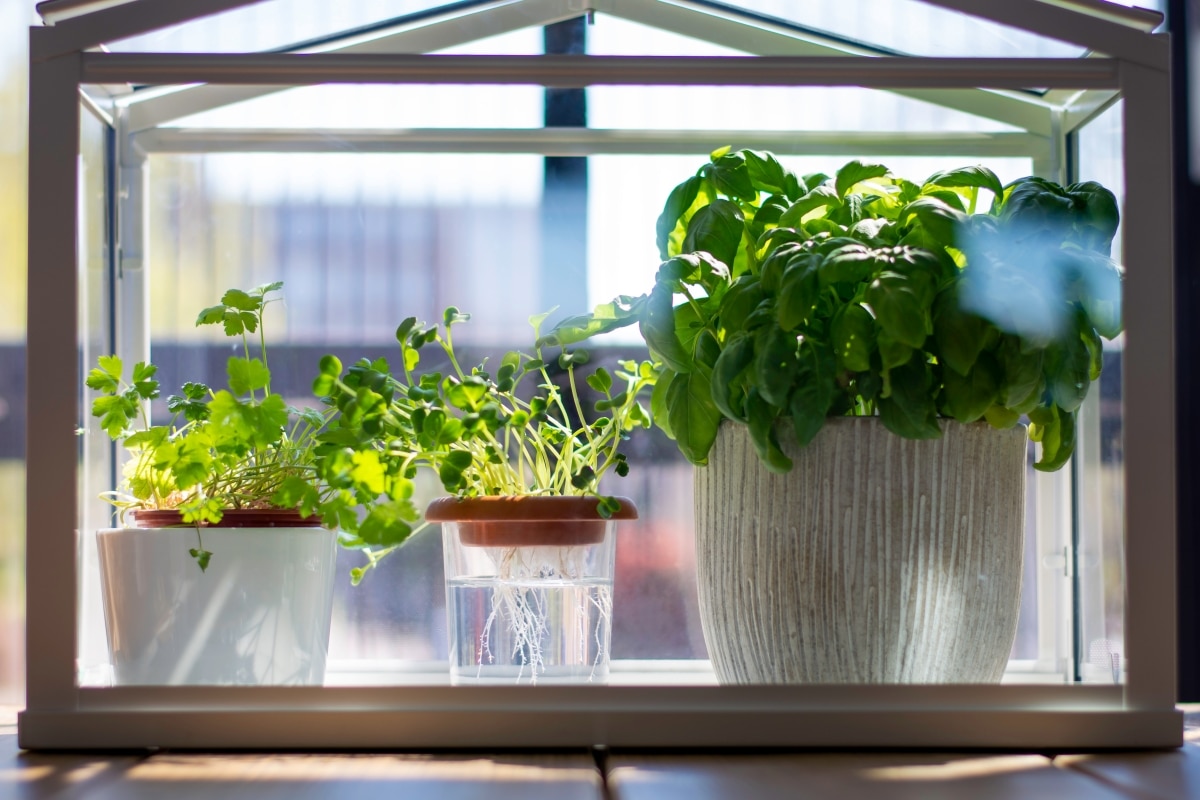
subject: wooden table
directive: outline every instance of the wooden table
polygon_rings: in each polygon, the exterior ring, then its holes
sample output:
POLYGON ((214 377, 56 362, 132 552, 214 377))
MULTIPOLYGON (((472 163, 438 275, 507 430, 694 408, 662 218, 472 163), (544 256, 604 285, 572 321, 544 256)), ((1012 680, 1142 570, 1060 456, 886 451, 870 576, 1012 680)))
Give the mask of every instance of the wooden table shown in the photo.
POLYGON ((119 800, 211 798, 302 800, 306 798, 438 800, 485 797, 491 800, 731 800, 895 798, 932 798, 1090 800, 1131 800, 1200 798, 1200 713, 1189 715, 1188 743, 1178 751, 1084 755, 884 753, 694 754, 578 753, 484 755, 436 754, 207 754, 164 752, 126 755, 22 753, 16 747, 15 711, 0 711, 0 799, 91 798, 119 800))

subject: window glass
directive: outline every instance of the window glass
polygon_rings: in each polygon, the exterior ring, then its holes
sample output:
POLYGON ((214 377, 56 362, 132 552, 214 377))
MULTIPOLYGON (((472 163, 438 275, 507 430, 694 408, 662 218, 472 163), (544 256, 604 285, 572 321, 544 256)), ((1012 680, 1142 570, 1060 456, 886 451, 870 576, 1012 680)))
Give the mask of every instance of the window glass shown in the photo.
MULTIPOLYGON (((364 355, 397 358, 394 329, 404 316, 435 320, 451 304, 474 315, 455 337, 473 362, 530 343, 529 316, 547 310, 547 276, 572 264, 548 264, 545 257, 551 160, 535 154, 358 152, 346 141, 346 153, 154 155, 149 158, 150 311, 154 359, 166 396, 187 379, 221 383, 230 344, 215 330, 192 325, 197 312, 229 289, 283 280, 285 300, 269 316, 274 388, 295 405, 312 405, 311 385, 318 356, 331 351, 347 362, 364 355)), ((1014 128, 891 93, 857 89, 798 89, 594 87, 587 92, 588 122, 592 128, 691 134, 709 130, 779 132, 781 160, 799 173, 831 172, 853 156, 789 155, 789 131, 828 132, 831 148, 846 131, 1010 133, 1014 128)), ((691 491, 692 471, 669 440, 657 433, 631 444, 632 475, 605 489, 634 498, 642 520, 619 533, 612 654, 615 660, 705 658, 697 608, 691 491)), ((329 683, 444 681, 447 640, 440 539, 431 527, 352 587, 348 575, 363 556, 340 550, 329 683)), ((535 87, 322 86, 278 92, 179 121, 188 128, 336 128, 505 127, 520 131, 542 126, 543 91, 535 87)), ((586 295, 592 303, 647 289, 659 261, 654 242, 655 221, 671 188, 696 170, 707 156, 701 147, 692 155, 593 155, 586 162, 587 234, 578 258, 586 261, 586 295)), ((1041 680, 1064 680, 1071 667, 1073 554, 1060 555, 1072 532, 1070 480, 1036 478, 1030 469, 1023 611, 1012 659, 1041 680)), ((732 51, 603 16, 589 30, 589 53, 716 54, 732 51)), ((946 157, 929 143, 921 156, 862 156, 917 181, 938 170, 970 163, 985 163, 1005 182, 1033 172, 1033 157, 946 157)), ((532 29, 456 49, 460 52, 538 52, 540 31, 532 29)), ((612 362, 641 353, 635 338, 614 336, 597 349, 596 358, 612 362)), ((1101 492, 1120 475, 1079 466, 1101 492)), ((85 682, 104 680, 88 671, 90 645, 80 643, 85 682)), ((1100 608, 1119 595, 1119 576, 1101 592, 1100 608)), ((1113 626, 1106 617, 1094 618, 1101 641, 1113 626)), ((433 485, 418 488, 418 506, 434 496, 433 485)), ((103 475, 107 465, 88 461, 88 475, 103 475)), ((1081 158, 1101 152, 1081 138, 1081 158)), ((822 152, 810 141, 801 152, 822 152)), ((155 419, 166 418, 159 400, 155 419)))
POLYGON ((771 18, 829 34, 846 40, 903 54, 931 56, 1038 57, 1071 57, 1083 55, 1083 48, 1042 36, 913 0, 891 0, 884 4, 867 0, 831 3, 824 0, 729 0, 729 2, 699 2, 697 6, 708 8, 738 8, 766 18, 771 18))
MULTIPOLYGON (((708 158, 703 152, 690 156, 594 156, 589 159, 588 237, 589 249, 589 300, 593 304, 607 301, 620 294, 635 294, 650 291, 659 261, 654 235, 654 222, 671 190, 699 168, 708 158)), ((1044 541, 1059 534, 1054 513, 1063 509, 1054 483, 1033 470, 1031 456, 1026 476, 1027 524, 1025 570, 1020 619, 1012 653, 1011 680, 1063 680, 1071 640, 1053 623, 1062 606, 1054 604, 1070 588, 1053 565, 1039 565, 1038 553, 1050 549, 1044 541)), ((661 542, 674 542, 679 554, 672 552, 668 563, 694 564, 691 480, 678 481, 677 516, 662 519, 667 535, 654 531, 661 542)), ((918 181, 940 170, 961 166, 967 162, 957 157, 862 157, 862 161, 887 164, 896 175, 918 181)), ((663 475, 690 474, 690 468, 670 441, 654 441, 652 469, 663 475)), ((831 173, 851 158, 820 156, 782 157, 780 162, 800 175, 816 172, 831 173)), ((1005 183, 1030 174, 1034 168, 1029 158, 994 158, 976 160, 990 169, 1005 183)), ((609 335, 610 342, 640 343, 638 333, 630 327, 609 335)), ((681 598, 688 604, 688 620, 698 615, 694 590, 690 584, 681 598)), ((653 562, 655 553, 638 555, 640 561, 653 562)))
MULTIPOLYGON (((99 496, 111 488, 114 475, 113 453, 108 438, 88 412, 92 393, 84 387, 85 377, 98 357, 113 353, 111 297, 109 187, 109 128, 89 111, 82 109, 80 122, 78 272, 80 302, 78 312, 80 344, 79 380, 81 408, 79 447, 80 463, 77 498, 84 531, 112 526, 111 507, 99 496)), ((86 681, 105 675, 107 660, 94 537, 86 536, 80 538, 81 575, 78 640, 81 680, 86 681)))
MULTIPOLYGON (((668 87, 594 86, 588 92, 588 122, 592 128, 623 128, 782 131, 840 130, 847 131, 1013 131, 1017 129, 1002 123, 889 92, 848 87, 668 87)), ((745 55, 739 51, 606 15, 597 15, 595 23, 587 28, 589 55, 647 55, 706 56, 745 55)))
MULTIPOLYGON (((260 96, 192 114, 173 121, 170 125, 188 128, 321 128, 344 129, 473 128, 498 126, 516 128, 541 127, 543 110, 543 90, 534 86, 418 85, 348 85, 340 84, 266 91, 260 96)), ((542 29, 528 28, 437 51, 442 54, 509 55, 542 53, 542 29)), ((184 86, 181 97, 191 90, 184 86)))
POLYGON ((469 2, 447 3, 442 0, 363 0, 351 3, 328 3, 315 0, 268 0, 247 6, 112 43, 109 48, 116 52, 253 52, 291 48, 295 45, 324 40, 332 35, 361 30, 364 35, 390 21, 427 18, 442 7, 449 6, 460 9, 494 4, 487 2, 469 2))
MULTIPOLYGON (((1116 682, 1124 673, 1124 539, 1125 531, 1121 372, 1124 339, 1120 337, 1104 346, 1104 367, 1098 396, 1089 397, 1081 416, 1083 451, 1077 458, 1076 471, 1079 501, 1079 563, 1080 605, 1078 617, 1081 679, 1098 682, 1116 682)), ((1123 209, 1124 201, 1122 103, 1118 103, 1081 128, 1078 134, 1078 179, 1095 180, 1112 189, 1123 209)), ((1113 243, 1114 257, 1121 262, 1122 241, 1120 229, 1113 243)))
MULTIPOLYGON (((471 323, 456 331, 456 344, 467 346, 472 360, 531 342, 527 317, 541 310, 537 293, 538 213, 541 191, 541 159, 533 156, 450 155, 226 155, 150 158, 151 306, 152 359, 158 364, 165 396, 187 380, 222 381, 228 345, 219 331, 192 325, 197 313, 227 290, 283 280, 285 302, 267 315, 274 389, 296 405, 314 405, 310 386, 321 354, 336 353, 347 365, 362 356, 397 358, 394 329, 407 316, 438 321, 445 306, 454 305, 474 315, 471 323)), ((363 561, 356 552, 341 551, 330 657, 334 659, 402 659, 411 665, 446 658, 445 623, 440 540, 434 527, 388 559, 357 587, 350 587, 349 570, 363 561)))
POLYGON ((0 294, 0 505, 7 510, 0 517, 0 704, 17 705, 24 701, 24 626, 25 444, 26 200, 27 114, 27 26, 34 21, 33 4, 24 0, 0 0, 0 116, 6 123, 0 127, 0 278, 5 288, 0 294))

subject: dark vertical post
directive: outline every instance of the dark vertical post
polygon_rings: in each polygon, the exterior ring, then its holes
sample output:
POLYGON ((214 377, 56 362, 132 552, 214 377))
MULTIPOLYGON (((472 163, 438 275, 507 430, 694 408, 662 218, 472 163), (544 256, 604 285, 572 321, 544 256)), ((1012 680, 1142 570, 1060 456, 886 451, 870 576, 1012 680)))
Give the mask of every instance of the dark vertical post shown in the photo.
MULTIPOLYGON (((556 317, 587 311, 587 209, 588 163, 585 157, 546 156, 544 160, 543 196, 541 209, 540 310, 558 306, 556 317)), ((545 94, 544 126, 549 127, 587 127, 585 89, 566 89, 546 88, 545 94)), ((580 17, 544 27, 544 53, 549 54, 585 54, 586 20, 580 17)))
POLYGON ((1194 223, 1200 210, 1200 131, 1191 119, 1200 109, 1189 74, 1190 61, 1200 59, 1200 3, 1196 0, 1169 0, 1167 10, 1172 37, 1174 194, 1175 309, 1176 313, 1178 542, 1177 546, 1178 602, 1178 699, 1182 702, 1200 701, 1200 510, 1200 498, 1193 483, 1200 473, 1200 427, 1193 412, 1200 400, 1200 279, 1195 256, 1200 250, 1200 231, 1194 223))

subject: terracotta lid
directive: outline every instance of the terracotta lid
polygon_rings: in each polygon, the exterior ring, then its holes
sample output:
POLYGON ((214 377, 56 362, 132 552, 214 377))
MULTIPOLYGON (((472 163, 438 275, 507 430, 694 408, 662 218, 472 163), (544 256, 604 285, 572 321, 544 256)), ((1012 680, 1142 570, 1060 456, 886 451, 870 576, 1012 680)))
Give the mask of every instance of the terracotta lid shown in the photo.
MULTIPOLYGON (((457 522, 459 542, 468 547, 504 547, 583 546, 598 544, 604 541, 608 521, 601 517, 597 509, 599 499, 593 496, 506 496, 470 498, 443 498, 433 501, 426 510, 425 519, 431 522, 457 522)), ((628 498, 615 498, 621 506, 609 520, 637 519, 636 508, 628 498)))
MULTIPOLYGON (((470 498, 440 498, 431 502, 426 510, 425 519, 430 522, 471 521, 543 521, 604 520, 598 510, 599 499, 594 496, 489 496, 470 498)), ((619 520, 638 519, 637 510, 631 499, 621 497, 615 497, 621 507, 608 519, 619 520)))
MULTIPOLYGON (((321 527, 320 517, 303 517, 298 511, 291 509, 225 509, 219 524, 200 523, 200 527, 237 528, 260 527, 321 527)), ((131 527, 144 528, 195 527, 195 523, 185 523, 182 519, 182 513, 176 510, 136 509, 127 514, 131 521, 131 527)))

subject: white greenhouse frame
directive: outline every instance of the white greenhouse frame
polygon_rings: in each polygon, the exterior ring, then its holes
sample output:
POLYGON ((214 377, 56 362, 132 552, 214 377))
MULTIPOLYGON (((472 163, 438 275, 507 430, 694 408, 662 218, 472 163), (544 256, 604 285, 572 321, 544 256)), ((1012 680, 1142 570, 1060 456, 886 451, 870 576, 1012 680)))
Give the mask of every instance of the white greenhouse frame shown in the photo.
POLYGON ((1100 57, 1068 59, 887 57, 771 22, 722 12, 698 0, 505 0, 455 7, 349 42, 297 52, 232 55, 105 52, 100 45, 257 2, 253 0, 49 0, 38 7, 48 25, 31 29, 29 187, 27 533, 27 707, 18 720, 20 746, 35 749, 134 748, 269 748, 756 747, 952 747, 1048 750, 1180 746, 1183 716, 1176 710, 1176 473, 1169 50, 1160 15, 1094 0, 922 0, 941 7, 1077 45, 1100 57), (728 143, 800 153, 1032 155, 1037 173, 1061 179, 1066 173, 1068 135, 1118 99, 1123 99, 1126 252, 1124 393, 1126 652, 1132 655, 1124 685, 642 687, 161 687, 83 688, 77 684, 78 504, 72 488, 79 468, 77 369, 80 331, 75 315, 61 310, 78 302, 79 138, 81 108, 114 129, 120 200, 117 347, 127 356, 148 351, 142 265, 144 158, 151 152, 272 151, 319 152, 335 139, 367 152, 528 152, 549 155, 677 152, 728 143), (618 132, 598 130, 297 130, 209 131, 167 127, 183 116, 285 88, 325 83, 516 83, 555 87, 630 85, 854 86, 890 90, 1016 126, 1020 133, 968 134, 618 132), (604 13, 744 50, 748 58, 545 56, 435 56, 422 54, 502 32, 591 14, 604 13), (171 91, 118 90, 100 104, 81 90, 84 85, 131 85, 170 85, 171 91))

